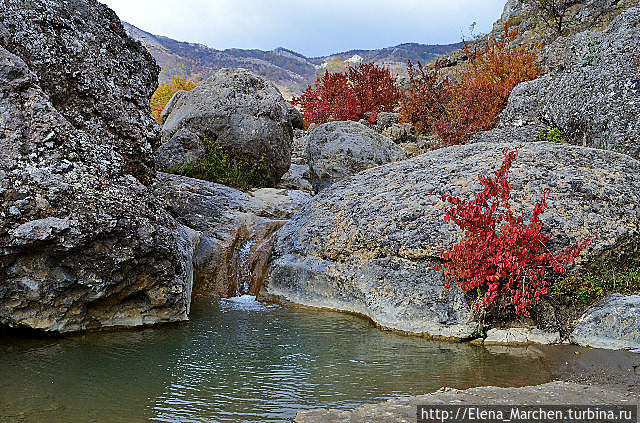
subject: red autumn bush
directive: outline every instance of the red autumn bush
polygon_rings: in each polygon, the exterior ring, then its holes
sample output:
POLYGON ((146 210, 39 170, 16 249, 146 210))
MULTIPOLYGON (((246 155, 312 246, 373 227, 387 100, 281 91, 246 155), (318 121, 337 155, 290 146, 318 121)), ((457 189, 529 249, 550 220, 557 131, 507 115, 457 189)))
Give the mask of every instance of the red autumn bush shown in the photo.
POLYGON ((439 59, 435 61, 432 70, 427 70, 419 61, 416 68, 409 59, 408 64, 409 87, 407 91, 401 99, 400 108, 400 116, 403 121, 413 124, 418 133, 426 133, 432 128, 435 122, 439 120, 446 112, 446 107, 450 100, 450 88, 451 84, 448 78, 441 78, 440 73, 444 63, 439 59))
POLYGON ((442 196, 442 200, 453 205, 445 212, 444 221, 454 223, 464 231, 465 238, 449 251, 443 251, 441 255, 445 262, 434 267, 439 271, 443 271, 447 288, 451 282, 457 282, 464 292, 477 290, 483 305, 487 309, 494 305, 514 305, 516 314, 529 316, 532 305, 549 292, 550 276, 554 273, 565 273, 567 264, 571 263, 590 242, 589 237, 559 254, 552 254, 546 245, 550 237, 542 232, 543 224, 539 217, 547 207, 548 189, 535 205, 528 223, 525 223, 523 214, 517 215, 511 210, 510 202, 512 185, 508 181, 508 174, 513 161, 518 156, 518 150, 505 152, 504 162, 494 178, 479 175, 483 189, 474 200, 465 200, 449 195, 442 196))
POLYGON ((534 79, 541 75, 542 70, 537 63, 538 56, 535 50, 524 45, 518 46, 511 45, 517 34, 517 30, 509 31, 505 24, 503 37, 499 40, 495 38, 485 41, 483 46, 478 52, 472 52, 465 43, 463 48, 469 58, 467 66, 452 80, 441 75, 442 63, 437 62, 431 71, 427 71, 418 63, 417 69, 409 66, 410 87, 401 105, 401 117, 404 121, 413 123, 418 131, 423 132, 430 130, 438 134, 445 145, 462 144, 469 140, 474 133, 495 127, 498 116, 506 106, 508 97, 515 86, 522 82, 534 79))
POLYGON ((300 106, 304 118, 307 123, 315 123, 319 124, 335 120, 352 120, 357 121, 364 118, 366 113, 371 113, 370 121, 375 121, 378 111, 392 111, 400 99, 400 93, 389 70, 371 63, 358 66, 349 66, 345 72, 339 73, 326 72, 318 77, 314 85, 309 85, 305 91, 300 96, 293 99, 293 103, 300 106))

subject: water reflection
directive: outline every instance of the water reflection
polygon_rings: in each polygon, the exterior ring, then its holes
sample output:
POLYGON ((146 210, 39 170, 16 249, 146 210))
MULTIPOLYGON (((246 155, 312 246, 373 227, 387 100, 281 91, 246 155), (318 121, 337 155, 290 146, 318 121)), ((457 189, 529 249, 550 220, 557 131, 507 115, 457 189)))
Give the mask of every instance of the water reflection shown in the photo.
POLYGON ((131 422, 135 421, 194 422, 290 421, 297 410, 318 407, 347 408, 404 394, 422 394, 446 386, 461 388, 480 385, 520 386, 550 380, 550 370, 543 355, 530 354, 516 355, 465 345, 438 343, 381 331, 359 317, 335 313, 293 309, 256 303, 249 297, 219 303, 202 302, 193 306, 191 323, 137 331, 128 331, 40 340, 0 337, 0 421, 36 422, 91 421, 131 422))

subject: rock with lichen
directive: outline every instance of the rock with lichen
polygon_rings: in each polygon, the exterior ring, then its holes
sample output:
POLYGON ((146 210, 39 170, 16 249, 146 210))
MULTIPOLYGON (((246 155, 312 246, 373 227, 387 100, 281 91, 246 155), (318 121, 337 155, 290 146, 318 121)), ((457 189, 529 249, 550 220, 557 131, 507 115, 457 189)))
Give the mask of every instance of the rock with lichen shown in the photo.
MULTIPOLYGON (((465 297, 457 286, 445 289, 442 274, 432 269, 441 259, 441 251, 457 243, 462 235, 454 224, 443 222, 445 206, 439 195, 449 193, 462 198, 471 198, 481 188, 477 175, 494 173, 502 162, 504 148, 515 148, 517 144, 477 143, 439 149, 414 158, 373 168, 342 180, 323 190, 300 210, 277 234, 270 273, 263 290, 263 296, 305 305, 357 313, 368 317, 381 326, 406 332, 446 338, 463 339, 472 336, 475 329, 465 297)), ((516 213, 531 213, 535 203, 545 191, 549 190, 549 207, 542 216, 545 231, 552 237, 548 247, 559 252, 590 235, 599 235, 578 260, 579 265, 587 264, 595 257, 636 258, 640 245, 640 162, 625 155, 602 150, 540 142, 524 144, 510 172, 512 207, 516 213)))
POLYGON ((68 332, 119 326, 136 326, 187 319, 190 307, 195 243, 194 232, 181 225, 167 213, 145 185, 155 174, 151 150, 158 133, 148 111, 148 100, 157 82, 157 66, 140 44, 128 38, 115 14, 105 6, 94 1, 59 1, 35 0, 28 2, 6 2, 0 5, 0 203, 0 325, 31 328, 51 332, 68 332))

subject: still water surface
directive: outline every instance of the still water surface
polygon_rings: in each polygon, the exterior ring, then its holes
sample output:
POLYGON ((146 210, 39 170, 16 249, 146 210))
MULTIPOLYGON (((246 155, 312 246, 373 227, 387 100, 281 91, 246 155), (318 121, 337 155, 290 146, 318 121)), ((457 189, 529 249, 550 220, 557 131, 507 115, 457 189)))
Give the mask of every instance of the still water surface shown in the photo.
POLYGON ((473 346, 442 343, 380 331, 361 318, 344 314, 259 304, 246 296, 238 299, 199 303, 192 306, 191 322, 148 329, 81 335, 63 338, 37 339, 0 335, 0 422, 280 422, 291 421, 297 410, 322 407, 349 408, 407 394, 423 394, 445 386, 462 388, 481 385, 519 386, 546 382, 551 378, 549 365, 543 358, 527 355, 514 355, 473 346))

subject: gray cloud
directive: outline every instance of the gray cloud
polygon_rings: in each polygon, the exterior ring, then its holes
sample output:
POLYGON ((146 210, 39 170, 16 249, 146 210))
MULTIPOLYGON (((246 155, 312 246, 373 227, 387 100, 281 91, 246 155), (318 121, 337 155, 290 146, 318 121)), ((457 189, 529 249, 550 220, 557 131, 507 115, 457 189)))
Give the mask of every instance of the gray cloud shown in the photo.
POLYGON ((353 49, 381 48, 406 42, 418 42, 428 44, 442 44, 460 41, 463 33, 468 36, 469 24, 477 21, 476 32, 487 32, 495 20, 500 16, 505 0, 314 0, 264 0, 102 0, 114 9, 121 18, 147 31, 185 41, 202 43, 217 49, 234 48, 255 48, 267 50, 280 46, 294 50, 309 56, 318 56, 353 49))

